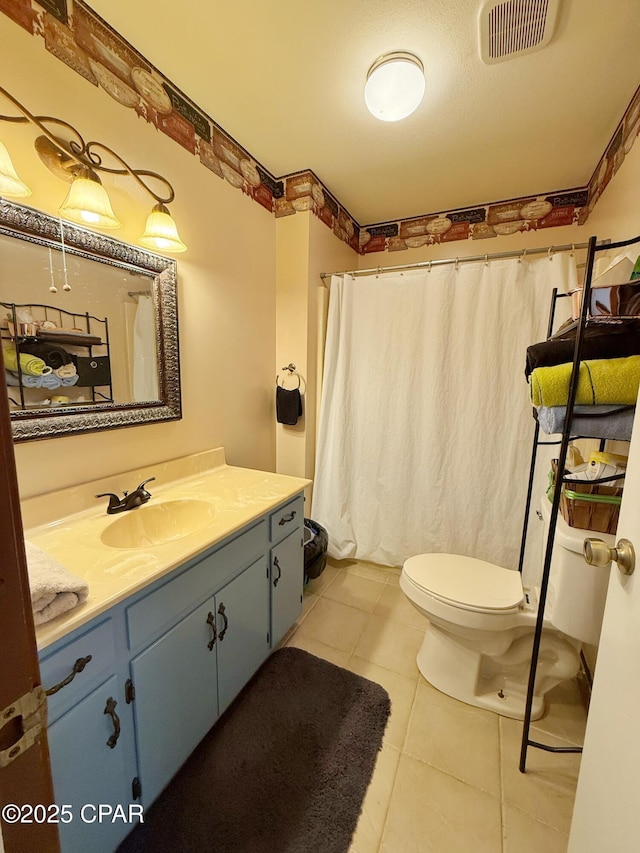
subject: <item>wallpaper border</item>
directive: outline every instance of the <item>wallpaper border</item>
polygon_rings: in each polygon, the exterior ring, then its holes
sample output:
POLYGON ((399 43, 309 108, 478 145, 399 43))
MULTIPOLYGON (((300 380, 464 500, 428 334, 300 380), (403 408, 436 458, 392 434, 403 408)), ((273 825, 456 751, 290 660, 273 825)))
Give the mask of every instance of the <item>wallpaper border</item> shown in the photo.
POLYGON ((43 38, 45 49, 97 88, 101 88, 125 108, 131 109, 198 158, 202 165, 252 199, 278 218, 310 210, 342 241, 361 254, 383 251, 399 251, 438 243, 480 239, 572 224, 583 224, 631 148, 640 130, 640 88, 636 91, 587 186, 473 206, 468 208, 428 213, 414 217, 361 226, 310 168, 277 178, 97 14, 81 0, 0 0, 0 11, 35 36, 43 38))

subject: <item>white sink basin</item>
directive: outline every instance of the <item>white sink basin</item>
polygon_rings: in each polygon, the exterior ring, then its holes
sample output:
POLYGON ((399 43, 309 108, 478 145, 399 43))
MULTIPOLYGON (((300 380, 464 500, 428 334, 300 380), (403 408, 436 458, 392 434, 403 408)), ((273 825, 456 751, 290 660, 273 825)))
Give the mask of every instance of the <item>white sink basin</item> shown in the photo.
POLYGON ((161 545, 181 539, 203 529, 213 521, 215 514, 214 508, 205 501, 194 499, 183 499, 154 504, 146 504, 138 508, 126 511, 107 526, 101 534, 101 541, 107 546, 126 549, 145 548, 161 545))

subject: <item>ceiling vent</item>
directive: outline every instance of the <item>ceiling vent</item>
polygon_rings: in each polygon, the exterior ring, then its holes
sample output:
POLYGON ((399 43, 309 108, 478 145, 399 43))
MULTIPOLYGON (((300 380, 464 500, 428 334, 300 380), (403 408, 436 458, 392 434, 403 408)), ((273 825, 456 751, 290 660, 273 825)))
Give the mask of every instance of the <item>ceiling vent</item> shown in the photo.
POLYGON ((502 2, 490 0, 481 7, 479 22, 480 53, 483 61, 489 64, 504 61, 514 56, 538 50, 545 46, 552 38, 558 14, 559 0, 506 0, 502 2))

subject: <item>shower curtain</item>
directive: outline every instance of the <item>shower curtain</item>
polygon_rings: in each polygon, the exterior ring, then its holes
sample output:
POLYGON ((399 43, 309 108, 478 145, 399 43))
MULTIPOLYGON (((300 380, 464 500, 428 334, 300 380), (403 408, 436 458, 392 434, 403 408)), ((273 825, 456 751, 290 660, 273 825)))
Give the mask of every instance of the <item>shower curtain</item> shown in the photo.
POLYGON ((156 339, 155 310, 151 294, 139 294, 133 332, 133 401, 140 401, 158 400, 159 394, 157 368, 156 339))
POLYGON ((424 552, 448 552, 471 556, 511 568, 517 568, 534 424, 524 371, 526 346, 545 338, 552 287, 568 291, 577 281, 574 256, 560 253, 537 260, 496 260, 361 277, 333 276, 331 284, 312 514, 329 531, 329 554, 337 559, 356 558, 384 565, 401 565, 408 556, 424 552))

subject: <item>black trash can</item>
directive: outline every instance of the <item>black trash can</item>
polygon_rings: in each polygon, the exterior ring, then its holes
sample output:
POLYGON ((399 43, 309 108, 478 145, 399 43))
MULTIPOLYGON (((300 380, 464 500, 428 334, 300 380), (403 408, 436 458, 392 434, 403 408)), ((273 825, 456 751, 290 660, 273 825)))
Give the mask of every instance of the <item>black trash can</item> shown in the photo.
POLYGON ((310 580, 319 577, 326 565, 326 554, 328 546, 328 534, 325 528, 316 522, 309 518, 304 518, 304 526, 303 530, 304 544, 304 580, 305 584, 310 580))

